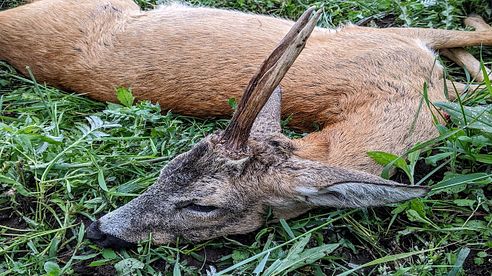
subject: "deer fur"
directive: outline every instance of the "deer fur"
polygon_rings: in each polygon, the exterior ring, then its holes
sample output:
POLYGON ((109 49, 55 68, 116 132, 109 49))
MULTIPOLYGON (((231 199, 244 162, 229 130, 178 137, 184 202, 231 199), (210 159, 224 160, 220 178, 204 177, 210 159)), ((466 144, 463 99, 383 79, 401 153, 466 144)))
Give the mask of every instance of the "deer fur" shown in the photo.
MULTIPOLYGON (((265 208, 272 208, 276 218, 292 218, 316 206, 358 207, 379 205, 424 195, 424 188, 401 185, 376 176, 382 169, 367 156, 366 151, 379 150, 402 154, 416 142, 426 140, 436 135, 430 110, 423 107, 420 113, 424 81, 428 86, 428 96, 431 101, 445 101, 443 71, 436 59, 436 50, 477 45, 492 45, 492 29, 481 28, 471 32, 431 29, 399 28, 378 29, 347 25, 336 30, 315 28, 302 52, 280 83, 281 88, 274 92, 256 119, 247 143, 248 152, 234 155, 222 147, 221 134, 212 134, 196 145, 192 150, 177 157, 165 167, 155 185, 130 203, 103 217, 91 226, 92 237, 103 245, 138 241, 152 233, 155 243, 172 242, 178 235, 194 241, 222 235, 252 231, 261 225, 265 208), (280 134, 279 116, 293 116, 289 126, 304 131, 321 128, 301 139, 291 140, 280 134)), ((230 98, 239 98, 264 59, 293 26, 291 21, 272 17, 215 9, 173 5, 145 12, 130 0, 41 0, 0 13, 0 57, 26 75, 28 66, 38 80, 68 91, 74 91, 100 101, 115 101, 115 87, 131 87, 136 98, 158 102, 163 109, 198 117, 226 117, 233 114, 226 101, 230 98)), ((460 50, 453 49, 446 52, 468 68, 476 67, 476 59, 463 59, 460 50)), ((475 18, 479 25, 486 26, 483 20, 475 18)))

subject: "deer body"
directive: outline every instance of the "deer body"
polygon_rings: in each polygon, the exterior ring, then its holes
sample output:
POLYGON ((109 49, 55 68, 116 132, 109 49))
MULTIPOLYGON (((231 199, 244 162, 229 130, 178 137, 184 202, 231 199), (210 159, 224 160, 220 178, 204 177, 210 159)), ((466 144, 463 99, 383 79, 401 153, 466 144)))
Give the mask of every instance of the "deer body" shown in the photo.
MULTIPOLYGON (((131 0, 84 1, 66 0, 43 0, 0 13, 0 60, 5 60, 25 74, 28 65, 38 80, 67 90, 79 92, 101 101, 116 101, 114 90, 118 87, 130 87, 137 98, 158 102, 162 107, 180 114, 202 117, 222 117, 231 115, 232 111, 227 104, 227 99, 241 97, 252 76, 265 58, 293 26, 292 21, 258 15, 206 8, 193 8, 174 5, 143 13, 131 0)), ((302 165, 311 169, 326 165, 358 170, 376 174, 382 169, 367 157, 366 152, 372 150, 390 151, 400 155, 413 144, 433 137, 436 132, 428 110, 418 113, 424 81, 428 84, 428 94, 431 101, 444 101, 444 83, 442 67, 436 62, 435 49, 485 44, 492 45, 492 30, 468 32, 421 29, 377 29, 347 26, 337 30, 315 28, 304 49, 280 84, 282 88, 282 116, 292 116, 291 127, 308 131, 318 124, 322 129, 298 140, 279 142, 288 154, 288 160, 308 160, 302 165)), ((295 208, 288 204, 276 210, 280 217, 291 217, 309 209, 313 202, 326 202, 325 197, 302 203, 303 208, 295 208)), ((287 187, 247 188, 266 194, 268 189, 294 194, 298 191, 305 193, 319 191, 322 187, 287 187)), ((279 185, 283 177, 265 174, 265 178, 279 185)), ((257 228, 259 210, 248 225, 257 228)), ((160 242, 169 241, 167 234, 160 238, 160 242)), ((291 170, 288 179, 297 179, 291 170)), ((361 178, 373 178, 363 172, 361 178)), ((221 234, 234 233, 233 229, 225 231, 221 234)), ((215 196, 214 201, 220 201, 221 197, 215 196)), ((275 200, 283 200, 280 194, 275 200)), ((207 232, 203 237, 213 235, 207 232)))
MULTIPOLYGON (((227 98, 239 98, 252 75, 265 57, 292 26, 290 21, 264 16, 215 9, 172 6, 144 13, 134 5, 123 6, 127 1, 85 1, 63 1, 64 5, 56 5, 56 1, 50 0, 3 12, 0 18, 3 22, 1 57, 26 74, 28 64, 37 79, 68 90, 80 92, 101 101, 116 101, 114 90, 117 86, 131 87, 138 98, 159 102, 164 109, 171 109, 180 114, 202 117, 230 116, 233 112, 227 105, 227 98), (30 7, 42 4, 42 10, 30 7), (54 5, 48 8, 45 2, 54 5), (33 62, 32 56, 39 57, 33 62)), ((409 39, 397 33, 350 26, 340 31, 317 28, 312 35, 306 48, 282 83, 284 93, 283 114, 293 116, 292 126, 305 130, 312 129, 315 123, 325 127, 346 118, 346 112, 374 98, 393 97, 397 94, 413 95, 422 89, 423 77, 428 75, 434 63, 434 56, 419 39, 409 39), (400 70, 406 66, 413 70, 400 70)))
MULTIPOLYGON (((80 92, 100 101, 116 101, 114 90, 118 87, 131 87, 137 98, 158 102, 163 108, 181 114, 202 117, 229 116, 232 112, 227 103, 227 99, 240 97, 252 74, 292 25, 290 21, 264 16, 215 9, 172 6, 142 13, 132 1, 72 1, 46 0, 0 13, 1 30, 0 59, 4 59, 26 74, 26 65, 30 67, 38 81, 46 82, 67 90, 80 92)), ((430 137, 435 133, 428 117, 423 113, 421 120, 428 122, 419 125, 428 127, 417 129, 412 136, 405 133, 416 113, 424 80, 430 83, 429 95, 432 100, 444 100, 441 68, 435 66, 435 57, 423 41, 417 37, 409 38, 408 34, 353 26, 348 26, 338 31, 319 28, 315 29, 303 53, 297 60, 283 81, 283 116, 292 115, 291 126, 303 130, 313 129, 316 125, 334 130, 298 142, 304 156, 342 166, 351 167, 377 173, 380 168, 371 162, 365 154, 368 150, 384 150, 401 154, 409 145, 430 137), (355 128, 366 131, 347 135, 334 129, 355 128), (385 109, 390 117, 380 125, 372 117, 380 121, 385 109), (399 121, 394 120, 394 109, 404 117, 399 121), (369 139, 369 133, 376 136, 369 139)))

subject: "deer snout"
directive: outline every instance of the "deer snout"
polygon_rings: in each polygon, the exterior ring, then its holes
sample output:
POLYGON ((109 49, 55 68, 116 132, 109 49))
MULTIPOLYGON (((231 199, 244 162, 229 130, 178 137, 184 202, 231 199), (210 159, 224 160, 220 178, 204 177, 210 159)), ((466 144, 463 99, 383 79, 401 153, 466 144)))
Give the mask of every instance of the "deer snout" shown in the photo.
POLYGON ((110 247, 115 249, 124 248, 135 246, 135 244, 126 241, 109 234, 105 233, 100 230, 100 222, 101 221, 97 220, 92 223, 86 231, 86 237, 93 242, 102 247, 110 247))

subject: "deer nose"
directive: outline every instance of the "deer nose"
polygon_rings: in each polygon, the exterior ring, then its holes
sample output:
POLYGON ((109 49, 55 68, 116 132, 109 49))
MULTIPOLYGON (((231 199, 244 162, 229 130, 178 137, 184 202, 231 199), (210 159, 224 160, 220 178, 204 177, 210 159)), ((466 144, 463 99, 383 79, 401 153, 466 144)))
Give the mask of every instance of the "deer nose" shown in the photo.
POLYGON ((100 229, 100 221, 96 220, 89 226, 86 232, 86 237, 93 242, 102 247, 108 247, 116 249, 125 248, 135 246, 135 244, 131 243, 109 234, 104 233, 100 229))

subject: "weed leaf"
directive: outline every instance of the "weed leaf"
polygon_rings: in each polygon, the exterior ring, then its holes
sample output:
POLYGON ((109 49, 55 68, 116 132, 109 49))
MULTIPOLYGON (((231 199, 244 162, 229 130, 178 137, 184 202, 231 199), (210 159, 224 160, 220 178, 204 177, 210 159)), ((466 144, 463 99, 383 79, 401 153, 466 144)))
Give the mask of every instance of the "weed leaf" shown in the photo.
MULTIPOLYGON (((386 166, 388 169, 392 166, 399 168, 405 172, 410 179, 413 179, 410 168, 402 157, 390 153, 379 151, 371 151, 367 153, 369 157, 370 157, 376 162, 381 165, 386 166)), ((383 174, 384 179, 389 177, 389 173, 386 169, 386 172, 384 176, 383 174)))
POLYGON ((475 183, 482 184, 486 184, 491 183, 492 179, 490 175, 486 173, 474 173, 470 174, 462 175, 459 174, 449 175, 443 180, 434 185, 428 195, 433 195, 438 194, 443 192, 450 193, 457 193, 464 190, 468 184, 475 183))
POLYGON ((463 106, 459 104, 451 102, 437 102, 435 105, 439 107, 445 111, 450 116, 452 120, 460 126, 465 126, 469 129, 473 129, 481 131, 492 134, 492 105, 473 106, 463 106))
POLYGON ((270 255, 270 251, 269 253, 268 251, 256 267, 253 272, 256 275, 260 275, 263 271, 270 255))
POLYGON ((122 88, 118 88, 116 92, 117 98, 121 104, 127 107, 131 107, 133 105, 135 97, 132 95, 131 89, 122 88))
POLYGON ((119 276, 120 275, 132 275, 138 270, 143 269, 145 265, 140 261, 134 258, 127 258, 115 264, 115 268, 119 276))
POLYGON ((456 276, 462 267, 464 263, 470 252, 470 249, 467 247, 462 247, 459 252, 452 270, 448 273, 448 276, 456 276))
POLYGON ((60 275, 61 270, 58 264, 54 262, 49 261, 44 264, 44 269, 46 273, 47 276, 56 276, 60 275))

